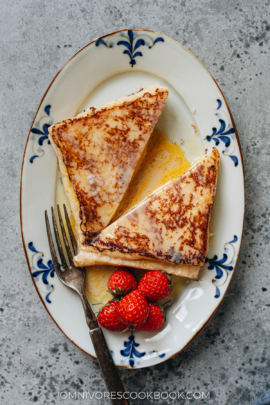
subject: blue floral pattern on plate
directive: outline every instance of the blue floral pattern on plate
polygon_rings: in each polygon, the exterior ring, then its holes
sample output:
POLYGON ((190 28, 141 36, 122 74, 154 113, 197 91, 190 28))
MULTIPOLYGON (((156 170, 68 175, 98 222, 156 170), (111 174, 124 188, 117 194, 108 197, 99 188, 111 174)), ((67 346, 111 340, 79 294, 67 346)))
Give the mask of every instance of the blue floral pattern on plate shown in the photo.
POLYGON ((208 263, 208 270, 216 270, 216 275, 212 282, 216 286, 216 291, 215 298, 220 298, 220 291, 219 287, 223 286, 226 282, 228 278, 229 273, 234 269, 233 263, 234 264, 235 253, 235 248, 233 244, 238 241, 238 237, 235 234, 234 237, 230 242, 227 242, 224 246, 224 251, 227 253, 223 253, 223 256, 220 260, 216 254, 212 259, 206 258, 205 263, 208 263), (228 256, 228 252, 229 248, 232 248, 232 257, 229 261, 228 256), (225 278, 223 281, 224 271, 225 273, 225 278), (217 281, 221 279, 221 282, 217 281))
POLYGON ((135 341, 135 336, 132 334, 128 337, 128 341, 124 341, 124 345, 125 349, 120 351, 120 354, 124 357, 128 357, 129 361, 129 366, 134 368, 135 362, 134 356, 138 358, 142 358, 147 353, 143 352, 139 352, 136 348, 141 345, 135 341))
MULTIPOLYGON (((150 50, 157 42, 164 42, 164 38, 160 36, 154 40, 150 35, 143 33, 136 32, 135 34, 133 30, 128 30, 126 35, 123 31, 120 35, 123 39, 117 42, 117 46, 123 46, 126 48, 122 53, 128 55, 130 60, 129 64, 133 67, 136 63, 136 59, 139 55, 141 57, 143 56, 142 52, 137 50, 142 46, 147 46, 150 50)), ((96 40, 96 46, 103 45, 109 48, 113 48, 115 43, 111 42, 107 42, 103 39, 96 40)))
POLYGON ((48 277, 54 278, 55 272, 54 266, 53 265, 52 260, 48 260, 47 263, 47 267, 43 262, 43 260, 44 254, 36 249, 34 246, 33 242, 29 242, 28 245, 29 250, 33 252, 33 254, 31 258, 31 264, 32 274, 37 284, 39 281, 40 276, 41 278, 42 285, 45 286, 45 301, 49 304, 51 303, 50 296, 54 289, 54 286, 48 281, 48 277))
MULTIPOLYGON (((130 367, 134 367, 135 365, 135 357, 139 358, 139 359, 145 356, 147 352, 139 352, 136 348, 140 346, 140 344, 135 341, 135 337, 132 332, 132 334, 128 337, 128 341, 124 341, 124 345, 125 349, 120 351, 120 354, 124 357, 128 357, 129 368, 130 367)), ((149 351, 149 357, 155 357, 164 358, 166 354, 165 352, 159 352, 155 350, 153 350, 149 351)))
POLYGON ((214 141, 216 146, 220 145, 220 141, 224 143, 226 149, 222 152, 225 156, 229 156, 233 162, 235 167, 237 167, 239 162, 237 156, 233 155, 235 148, 234 142, 235 138, 235 130, 232 125, 226 113, 221 109, 222 105, 222 101, 219 99, 217 99, 218 106, 215 115, 217 115, 219 119, 220 128, 218 129, 215 127, 212 128, 212 135, 207 135, 205 139, 209 142, 214 141))
POLYGON ((48 138, 48 134, 49 134, 48 128, 52 125, 53 121, 50 115, 50 113, 51 105, 46 105, 44 109, 46 116, 42 116, 39 121, 35 124, 35 127, 32 127, 31 132, 32 134, 30 139, 33 141, 32 145, 33 155, 30 159, 30 163, 33 163, 36 158, 39 157, 43 156, 45 152, 44 151, 41 147, 46 140, 49 145, 51 143, 50 142, 48 138))

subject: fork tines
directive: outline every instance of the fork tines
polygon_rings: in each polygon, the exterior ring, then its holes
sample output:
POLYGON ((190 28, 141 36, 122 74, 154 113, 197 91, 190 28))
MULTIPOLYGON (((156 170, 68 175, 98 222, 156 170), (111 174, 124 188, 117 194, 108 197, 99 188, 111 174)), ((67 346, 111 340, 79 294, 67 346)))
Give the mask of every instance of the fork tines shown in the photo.
MULTIPOLYGON (((66 271, 73 263, 73 257, 77 252, 77 246, 70 222, 65 204, 63 204, 64 210, 67 227, 71 243, 71 247, 70 245, 67 236, 62 216, 59 205, 57 205, 58 218, 59 222, 66 253, 69 261, 66 260, 64 251, 62 245, 61 240, 53 207, 51 207, 52 216, 52 220, 56 241, 62 265, 63 270, 66 271)), ((45 213, 45 217, 47 232, 48 240, 54 267, 57 273, 61 270, 58 262, 49 222, 48 214, 46 209, 45 213)))

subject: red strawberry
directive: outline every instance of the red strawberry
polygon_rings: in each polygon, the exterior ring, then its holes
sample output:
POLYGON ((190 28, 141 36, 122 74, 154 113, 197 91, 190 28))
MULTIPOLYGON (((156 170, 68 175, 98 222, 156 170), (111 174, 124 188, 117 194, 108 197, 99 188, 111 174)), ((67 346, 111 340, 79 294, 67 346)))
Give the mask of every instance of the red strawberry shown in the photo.
POLYGON ((117 313, 116 311, 119 303, 116 301, 112 300, 105 304, 105 305, 99 312, 97 319, 100 325, 107 329, 111 331, 116 331, 121 332, 128 328, 127 327, 127 326, 122 323, 118 318, 117 313))
POLYGON ((149 300, 154 301, 158 301, 163 299, 167 297, 171 292, 172 288, 172 283, 169 276, 166 272, 158 270, 152 271, 147 271, 143 276, 138 285, 138 290, 142 292, 148 301, 149 300))
POLYGON ((108 281, 107 285, 108 291, 114 295, 125 295, 137 289, 137 282, 134 276, 128 271, 123 268, 119 267, 111 276, 108 281))
POLYGON ((149 306, 144 296, 140 291, 136 290, 122 298, 117 307, 118 320, 119 318, 123 323, 133 327, 137 325, 141 325, 145 323, 148 317, 149 313, 149 306))
POLYGON ((165 316, 163 307, 158 305, 154 303, 148 302, 150 310, 146 323, 140 326, 138 326, 134 329, 145 331, 152 331, 157 329, 161 327, 163 324, 165 320, 165 316))

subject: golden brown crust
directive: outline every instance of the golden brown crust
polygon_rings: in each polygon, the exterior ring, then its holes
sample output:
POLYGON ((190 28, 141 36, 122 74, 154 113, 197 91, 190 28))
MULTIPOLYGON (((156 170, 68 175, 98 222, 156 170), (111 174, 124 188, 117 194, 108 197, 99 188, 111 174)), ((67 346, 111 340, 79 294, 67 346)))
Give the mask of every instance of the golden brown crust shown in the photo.
POLYGON ((201 268, 200 266, 195 266, 186 264, 178 265, 168 262, 157 262, 151 259, 129 260, 119 257, 115 258, 107 255, 103 253, 98 254, 96 253, 92 253, 88 251, 80 250, 79 254, 74 258, 74 264, 79 267, 101 265, 107 265, 129 267, 136 269, 151 270, 162 270, 174 275, 181 277, 185 277, 194 280, 198 280, 198 276, 201 268))
MULTIPOLYGON (((64 187, 73 187, 77 200, 80 238, 81 243, 88 245, 93 237, 105 227, 109 222, 117 208, 130 182, 141 155, 165 104, 169 91, 164 87, 157 86, 149 86, 150 92, 145 91, 118 101, 112 102, 98 108, 93 108, 75 118, 66 120, 53 126, 50 130, 50 137, 60 161, 59 153, 69 181, 65 182, 64 187)), ((70 195, 70 190, 65 194, 70 195)))
POLYGON ((200 267, 204 263, 208 248, 209 224, 211 210, 215 194, 220 157, 216 148, 212 148, 202 159, 193 165, 189 171, 174 181, 169 183, 161 188, 101 232, 92 242, 93 251, 102 252, 107 256, 123 258, 128 260, 146 258, 158 261, 174 263, 176 265, 186 264, 200 267))

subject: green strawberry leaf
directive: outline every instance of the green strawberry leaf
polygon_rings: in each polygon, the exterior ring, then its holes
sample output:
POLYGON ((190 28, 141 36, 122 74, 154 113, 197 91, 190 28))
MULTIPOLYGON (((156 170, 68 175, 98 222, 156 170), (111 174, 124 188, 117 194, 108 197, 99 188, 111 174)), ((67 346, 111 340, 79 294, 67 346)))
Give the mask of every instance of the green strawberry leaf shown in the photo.
POLYGON ((97 317, 98 315, 99 317, 100 312, 102 312, 102 311, 106 306, 110 306, 110 303, 108 302, 105 304, 100 304, 103 306, 99 309, 97 317))
POLYGON ((170 282, 169 286, 172 290, 173 286, 173 282, 172 282, 170 274, 169 275, 166 271, 162 270, 161 272, 165 274, 166 274, 166 277, 170 282))
MULTIPOLYGON (((132 291, 133 283, 124 294, 126 295, 130 293, 132 291)), ((123 286, 123 288, 124 288, 124 287, 123 286)))

